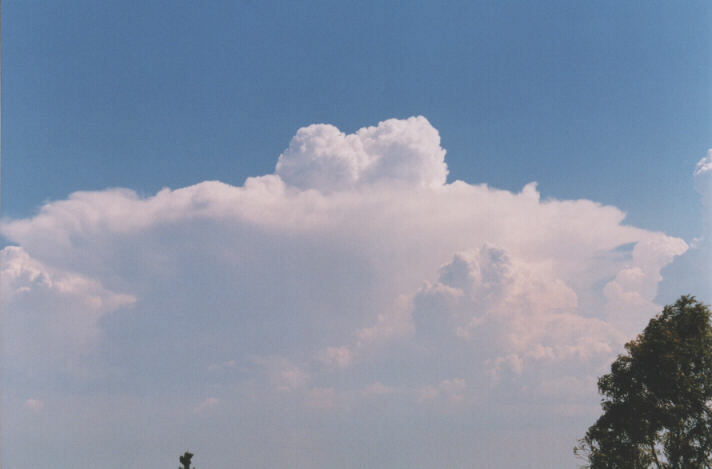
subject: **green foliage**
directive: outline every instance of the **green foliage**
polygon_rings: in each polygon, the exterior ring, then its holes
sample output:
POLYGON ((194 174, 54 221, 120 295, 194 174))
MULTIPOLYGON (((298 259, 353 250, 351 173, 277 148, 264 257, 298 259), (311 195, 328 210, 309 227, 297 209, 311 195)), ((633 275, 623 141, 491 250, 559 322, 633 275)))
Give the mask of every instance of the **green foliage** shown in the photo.
POLYGON ((712 330, 710 308, 689 296, 683 296, 673 305, 666 306, 661 313, 651 320, 643 333, 625 346, 627 353, 618 357, 611 366, 611 371, 598 380, 598 389, 603 396, 602 403, 603 414, 580 441, 573 453, 588 459, 587 469, 712 469, 712 330))

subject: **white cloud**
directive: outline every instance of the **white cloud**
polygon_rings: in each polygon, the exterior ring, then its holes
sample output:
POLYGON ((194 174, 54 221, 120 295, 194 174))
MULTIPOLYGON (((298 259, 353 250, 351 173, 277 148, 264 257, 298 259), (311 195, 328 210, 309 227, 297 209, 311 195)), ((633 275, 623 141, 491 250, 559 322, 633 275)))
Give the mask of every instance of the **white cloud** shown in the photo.
POLYGON ((313 408, 322 409, 332 409, 336 404, 337 397, 338 397, 335 389, 331 387, 316 387, 308 390, 306 395, 307 399, 306 400, 308 405, 313 408))
POLYGON ((223 371, 228 369, 232 369, 236 367, 237 363, 235 360, 228 360, 223 362, 210 364, 207 368, 208 371, 214 372, 219 371, 223 371))
POLYGON ((376 323, 368 327, 361 328, 356 332, 357 342, 357 347, 365 344, 382 342, 397 337, 403 336, 412 333, 413 329, 411 318, 411 301, 406 295, 399 295, 391 305, 382 312, 377 315, 376 323))
POLYGON ((101 333, 99 321, 107 314, 135 303, 136 299, 133 295, 115 293, 105 288, 100 282, 81 275, 46 266, 29 255, 22 247, 8 246, 0 251, 0 275, 2 286, 4 340, 5 344, 6 367, 15 370, 23 369, 36 375, 40 375, 47 370, 55 367, 74 368, 80 356, 88 353, 97 342, 101 333))
POLYGON ((498 357, 492 361, 489 362, 490 367, 489 371, 491 376, 496 380, 500 377, 501 373, 505 371, 517 375, 521 375, 523 370, 523 359, 514 353, 498 357))
POLYGON ((272 389, 275 389, 282 392, 304 389, 310 381, 310 377, 307 371, 301 366, 292 362, 287 358, 276 356, 270 356, 266 357, 258 357, 254 358, 255 363, 261 366, 272 389))
POLYGON ((712 149, 710 149, 705 157, 699 160, 694 171, 694 179, 695 187, 702 197, 702 202, 704 230, 704 236, 702 243, 706 252, 706 260, 712 259, 709 252, 712 251, 710 239, 712 238, 712 149))
POLYGON ((396 389, 390 386, 386 386, 379 382, 377 382, 367 386, 361 391, 362 395, 367 396, 379 396, 388 395, 393 393, 397 391, 396 389))
POLYGON ((353 353, 349 347, 345 346, 339 347, 327 347, 319 356, 320 360, 328 365, 340 368, 345 368, 351 364, 353 359, 353 353))
POLYGON ((653 301, 657 294, 658 285, 662 280, 661 269, 671 263, 675 257, 685 253, 689 247, 683 240, 658 234, 636 244, 633 250, 631 261, 618 271, 615 278, 606 284, 604 288, 604 294, 608 302, 606 309, 608 313, 608 321, 630 335, 642 330, 648 319, 658 312, 659 308, 653 301))
POLYGON ((280 155, 275 171, 287 184, 303 189, 315 189, 326 192, 349 189, 382 181, 393 183, 401 182, 410 185, 434 187, 444 185, 448 171, 444 162, 445 152, 440 146, 440 135, 423 116, 403 120, 389 119, 373 127, 362 128, 353 134, 346 135, 332 125, 316 124, 300 129, 285 152, 280 155))
POLYGON ((576 293, 546 266, 533 266, 512 257, 503 249, 485 245, 479 249, 456 254, 451 262, 441 267, 438 283, 426 284, 415 296, 414 316, 417 334, 429 341, 440 344, 458 340, 487 345, 488 362, 492 364, 495 375, 503 367, 521 375, 524 357, 535 359, 564 359, 574 355, 584 359, 586 354, 611 353, 611 346, 618 344, 619 337, 614 329, 599 319, 577 315, 578 303, 576 293))
POLYGON ((193 409, 193 413, 198 414, 202 414, 216 407, 220 402, 219 398, 213 397, 208 397, 197 404, 193 409))
POLYGON ((40 400, 33 398, 28 398, 24 403, 24 407, 29 410, 35 413, 37 413, 43 410, 45 405, 45 403, 41 400, 40 400))
POLYGON ((442 403, 448 406, 456 406, 473 404, 475 396, 468 387, 466 381, 462 378, 444 379, 436 384, 423 387, 418 390, 418 399, 421 403, 428 402, 437 402, 442 403))
MULTIPOLYGON (((695 185, 698 191, 705 196, 709 196, 712 192, 712 149, 710 149, 705 157, 699 160, 694 171, 694 175, 695 185)), ((709 198, 704 200, 709 204, 709 198)))
MULTIPOLYGON (((177 373, 210 372, 211 385, 230 379, 231 390, 249 388, 256 406, 291 399, 307 408, 328 409, 370 398, 482 405, 485 410, 506 401, 512 406, 546 383, 587 383, 657 308, 654 301, 663 268, 688 248, 682 240, 624 224, 623 211, 591 201, 542 199, 534 182, 516 193, 459 181, 446 183, 447 170, 438 132, 422 116, 403 120, 389 120, 347 136, 331 125, 313 125, 300 130, 280 157, 274 174, 250 178, 240 187, 212 181, 142 197, 127 189, 74 193, 66 199, 45 204, 35 217, 5 221, 2 231, 6 238, 20 246, 4 249, 3 300, 15 322, 16 341, 8 347, 17 355, 33 345, 37 327, 56 341, 42 353, 64 360, 65 355, 51 350, 93 350, 103 330, 113 341, 92 359, 106 374, 137 376, 148 389, 177 373), (135 303, 134 314, 124 322, 109 313, 135 303), (254 355, 257 366, 235 367, 235 373, 215 372, 235 366, 225 356, 244 364, 254 355)), ((208 386, 193 374, 190 386, 208 386)))
POLYGON ((665 301, 669 302, 682 293, 696 295, 698 299, 709 304, 712 300, 712 237, 712 149, 707 151, 707 155, 699 160, 693 172, 694 184, 701 197, 701 211, 702 231, 699 236, 692 239, 690 243, 690 249, 683 255, 676 259, 673 264, 665 269, 665 281, 660 284, 660 295, 665 301))

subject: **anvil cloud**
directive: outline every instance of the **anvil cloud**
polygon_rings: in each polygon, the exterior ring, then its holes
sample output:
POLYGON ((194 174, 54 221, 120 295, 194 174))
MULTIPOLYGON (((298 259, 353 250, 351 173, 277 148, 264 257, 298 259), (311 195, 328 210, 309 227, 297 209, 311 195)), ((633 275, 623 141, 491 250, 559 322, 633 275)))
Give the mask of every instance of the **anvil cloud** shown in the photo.
MULTIPOLYGON (((21 382, 50 359, 72 364, 60 369, 78 381, 118 375, 128 383, 156 396, 175 384, 176 370, 186 370, 196 416, 240 406, 246 395, 252 396, 256 416, 268 412, 275 402, 291 402, 301 409, 293 425, 325 413, 357 408, 379 399, 408 404, 411 413, 468 409, 487 415, 523 402, 537 402, 536 409, 570 416, 595 403, 593 378, 660 307, 654 303, 663 268, 688 249, 684 240, 627 225, 623 211, 588 200, 542 199, 534 181, 517 193, 462 181, 447 182, 448 170, 438 131, 423 117, 388 120, 347 135, 332 125, 319 124, 301 128, 278 159, 274 173, 247 179, 241 187, 210 181, 145 197, 125 188, 73 193, 66 199, 46 203, 34 217, 6 221, 2 234, 15 245, 3 249, 3 293, 7 336, 17 337, 4 347, 23 359, 7 365, 9 375, 21 382)), ((25 394, 17 402, 36 398, 25 394)))

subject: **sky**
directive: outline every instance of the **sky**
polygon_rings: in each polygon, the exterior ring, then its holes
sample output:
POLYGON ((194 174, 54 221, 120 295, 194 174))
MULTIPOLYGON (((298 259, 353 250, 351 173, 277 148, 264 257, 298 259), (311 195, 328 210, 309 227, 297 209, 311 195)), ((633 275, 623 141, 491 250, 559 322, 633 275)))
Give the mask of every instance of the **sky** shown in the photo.
POLYGON ((577 465, 571 449, 600 412, 595 380, 662 306, 687 293, 712 302, 712 43, 709 31, 712 7, 708 2, 367 2, 4 1, 2 37, 2 244, 0 268, 2 327, 0 459, 5 469, 64 467, 122 469, 168 466, 189 449, 198 468, 568 468, 577 465))

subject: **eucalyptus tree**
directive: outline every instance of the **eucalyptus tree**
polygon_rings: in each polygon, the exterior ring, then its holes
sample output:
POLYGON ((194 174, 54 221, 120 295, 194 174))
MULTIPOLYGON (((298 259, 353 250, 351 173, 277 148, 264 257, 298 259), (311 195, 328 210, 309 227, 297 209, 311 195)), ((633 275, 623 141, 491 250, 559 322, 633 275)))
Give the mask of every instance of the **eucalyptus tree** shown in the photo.
POLYGON ((598 388, 602 396, 602 414, 573 451, 587 460, 587 469, 712 469, 712 330, 710 308, 690 296, 683 296, 673 305, 665 306, 662 312, 652 319, 640 335, 625 345, 626 353, 621 355, 612 363, 610 372, 599 379, 598 388))

